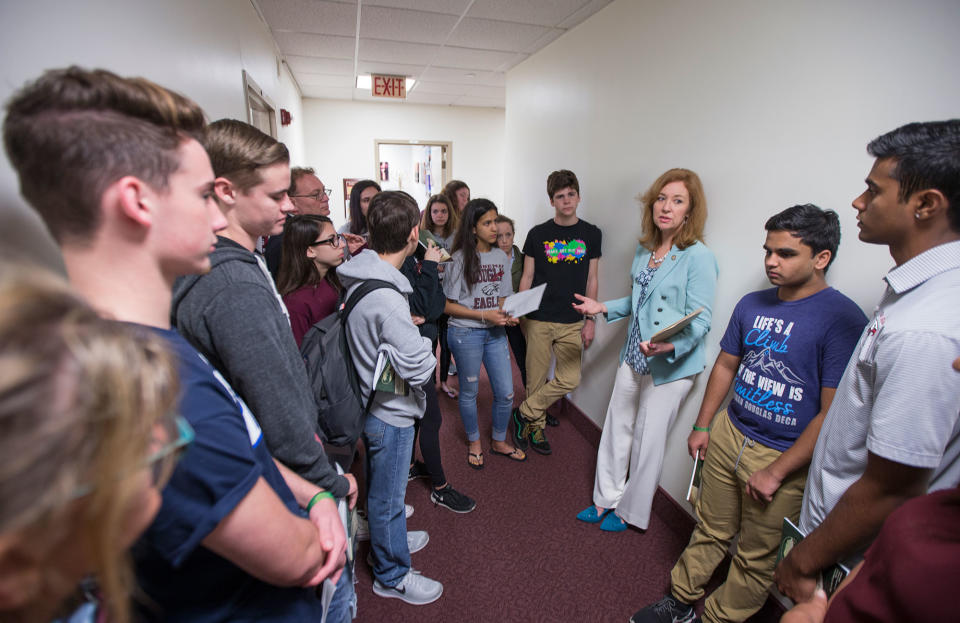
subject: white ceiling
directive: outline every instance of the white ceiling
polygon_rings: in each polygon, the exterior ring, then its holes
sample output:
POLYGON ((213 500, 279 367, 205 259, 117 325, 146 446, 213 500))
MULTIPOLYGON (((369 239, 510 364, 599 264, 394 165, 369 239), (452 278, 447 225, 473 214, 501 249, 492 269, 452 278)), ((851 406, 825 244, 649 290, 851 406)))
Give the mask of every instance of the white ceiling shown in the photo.
POLYGON ((608 4, 608 0, 251 0, 265 20, 304 97, 373 101, 397 101, 373 98, 368 90, 355 89, 357 75, 376 73, 408 76, 417 80, 405 101, 420 104, 505 107, 505 72, 608 4))

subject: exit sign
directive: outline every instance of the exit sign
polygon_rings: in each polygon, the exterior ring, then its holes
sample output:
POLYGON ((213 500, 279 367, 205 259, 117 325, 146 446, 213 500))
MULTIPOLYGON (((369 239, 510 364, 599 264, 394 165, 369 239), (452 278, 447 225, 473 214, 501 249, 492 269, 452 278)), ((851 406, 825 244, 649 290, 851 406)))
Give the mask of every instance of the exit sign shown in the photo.
POLYGON ((372 87, 371 92, 374 97, 380 97, 400 99, 405 99, 406 95, 406 77, 401 76, 376 75, 375 73, 372 77, 372 87))

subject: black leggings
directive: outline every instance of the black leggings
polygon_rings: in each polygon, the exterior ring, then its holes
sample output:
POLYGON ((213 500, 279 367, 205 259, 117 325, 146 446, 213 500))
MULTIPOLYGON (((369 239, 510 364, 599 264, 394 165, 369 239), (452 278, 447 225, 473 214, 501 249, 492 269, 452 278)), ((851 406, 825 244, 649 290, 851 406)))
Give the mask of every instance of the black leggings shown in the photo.
POLYGON ((518 366, 524 388, 527 386, 525 360, 527 347, 525 337, 520 326, 506 326, 505 328, 510 347, 518 366))
MULTIPOLYGON (((444 314, 439 317, 436 323, 437 325, 440 348, 439 365, 439 383, 446 383, 449 375, 449 371, 451 360, 451 353, 447 341, 448 315, 444 314)), ((437 346, 434 343, 434 352, 437 346)))
MULTIPOLYGON (((439 433, 442 422, 442 416, 439 405, 435 385, 431 382, 427 382, 422 387, 426 395, 426 405, 424 417, 415 421, 415 436, 419 436, 419 444, 422 456, 434 488, 438 488, 446 485, 446 480, 442 465, 439 438, 439 433)), ((414 446, 411 458, 411 464, 415 459, 416 450, 414 446)))

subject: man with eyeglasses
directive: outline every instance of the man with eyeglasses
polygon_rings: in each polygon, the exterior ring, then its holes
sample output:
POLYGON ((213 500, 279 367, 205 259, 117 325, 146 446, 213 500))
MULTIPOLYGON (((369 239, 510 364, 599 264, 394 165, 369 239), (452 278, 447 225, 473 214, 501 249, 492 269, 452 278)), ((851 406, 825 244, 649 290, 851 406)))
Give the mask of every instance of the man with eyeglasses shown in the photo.
MULTIPOLYGON (((317 177, 313 168, 305 167, 291 167, 290 172, 290 183, 288 191, 288 195, 293 207, 293 214, 330 216, 329 199, 333 189, 327 189, 321 180, 317 177)), ((276 283, 282 254, 282 244, 283 236, 282 232, 276 235, 271 235, 265 244, 263 254, 270 274, 276 283)))

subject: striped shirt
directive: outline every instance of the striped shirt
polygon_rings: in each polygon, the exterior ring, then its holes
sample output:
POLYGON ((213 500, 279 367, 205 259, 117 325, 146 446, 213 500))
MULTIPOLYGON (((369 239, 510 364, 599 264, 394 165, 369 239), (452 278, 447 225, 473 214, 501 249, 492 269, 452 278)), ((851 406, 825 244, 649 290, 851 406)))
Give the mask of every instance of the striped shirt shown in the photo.
POLYGON ((933 470, 929 491, 955 486, 960 480, 960 374, 950 366, 960 354, 960 241, 935 246, 892 270, 885 277, 887 287, 848 364, 820 432, 811 463, 800 519, 800 528, 807 534, 820 525, 850 485, 859 479, 865 470, 868 452, 894 462, 933 470))

